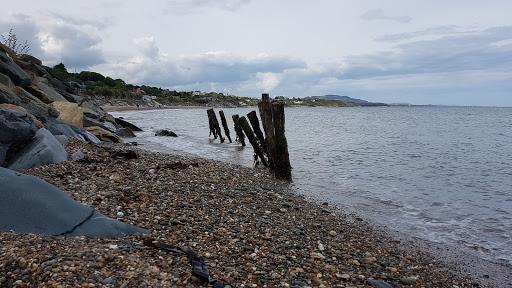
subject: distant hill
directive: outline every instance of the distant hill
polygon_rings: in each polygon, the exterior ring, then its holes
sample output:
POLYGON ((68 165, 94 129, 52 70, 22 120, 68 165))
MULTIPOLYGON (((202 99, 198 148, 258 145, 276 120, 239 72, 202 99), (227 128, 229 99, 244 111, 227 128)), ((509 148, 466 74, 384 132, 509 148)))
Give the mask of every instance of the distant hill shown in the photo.
POLYGON ((323 96, 314 96, 306 97, 306 99, 321 99, 328 100, 341 101, 346 103, 352 106, 389 106, 388 104, 382 103, 370 102, 365 100, 353 98, 348 96, 332 95, 325 95, 323 96))

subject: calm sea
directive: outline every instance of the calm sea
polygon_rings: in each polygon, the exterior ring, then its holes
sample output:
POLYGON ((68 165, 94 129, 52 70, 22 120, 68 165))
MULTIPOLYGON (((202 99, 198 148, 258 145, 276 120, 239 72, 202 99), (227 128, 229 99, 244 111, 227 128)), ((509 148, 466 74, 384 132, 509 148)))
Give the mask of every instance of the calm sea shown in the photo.
MULTIPOLYGON (((488 259, 505 263, 512 263, 512 108, 440 107, 377 107, 373 108, 286 108, 286 128, 295 185, 298 193, 339 205, 346 210, 412 236, 435 242, 456 246, 488 259)), ((235 144, 222 144, 208 140, 209 128, 205 109, 180 109, 113 113, 145 129, 135 140, 151 149, 195 154, 204 157, 248 166, 252 166, 253 152, 250 146, 243 149, 235 144), (178 134, 179 138, 155 137, 154 130, 167 127, 178 134)), ((234 139, 231 117, 234 113, 244 115, 253 109, 224 109, 234 139)))

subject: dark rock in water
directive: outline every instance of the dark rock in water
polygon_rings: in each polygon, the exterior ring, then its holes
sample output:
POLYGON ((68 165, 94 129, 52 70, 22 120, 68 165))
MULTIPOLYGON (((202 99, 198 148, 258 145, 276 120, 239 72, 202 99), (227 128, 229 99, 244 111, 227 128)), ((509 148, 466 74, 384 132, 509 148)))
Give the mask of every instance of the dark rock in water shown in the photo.
POLYGON ((139 132, 143 130, 133 124, 126 121, 120 118, 115 118, 115 122, 119 125, 123 127, 129 128, 133 131, 139 132))
POLYGON ((163 136, 178 137, 178 136, 175 132, 165 129, 161 130, 158 130, 155 134, 155 136, 163 136))
POLYGON ((115 238, 122 237, 128 234, 147 233, 146 230, 106 217, 93 209, 74 200, 65 193, 56 187, 36 177, 22 174, 5 168, 0 168, 0 182, 2 186, 0 193, 0 231, 12 231, 20 233, 33 233, 58 236, 85 236, 101 238, 115 238))
POLYGON ((118 136, 123 137, 136 137, 136 136, 131 129, 127 127, 122 127, 124 128, 119 129, 116 133, 118 136))
POLYGON ((33 138, 38 128, 36 126, 32 118, 27 113, 23 113, 16 111, 8 109, 0 108, 0 143, 11 145, 16 144, 20 144, 28 142, 29 140, 33 138))
POLYGON ((30 85, 31 79, 29 75, 13 61, 13 60, 4 50, 0 48, 0 72, 10 77, 13 82, 18 86, 23 86, 30 85))
POLYGON ((374 287, 379 288, 393 288, 393 285, 390 284, 382 280, 368 279, 368 284, 369 284, 374 287))
POLYGON ((16 154, 8 167, 15 170, 22 169, 26 169, 43 164, 58 163, 67 160, 67 153, 62 144, 45 128, 41 128, 36 133, 31 143, 24 147, 20 152, 16 154))

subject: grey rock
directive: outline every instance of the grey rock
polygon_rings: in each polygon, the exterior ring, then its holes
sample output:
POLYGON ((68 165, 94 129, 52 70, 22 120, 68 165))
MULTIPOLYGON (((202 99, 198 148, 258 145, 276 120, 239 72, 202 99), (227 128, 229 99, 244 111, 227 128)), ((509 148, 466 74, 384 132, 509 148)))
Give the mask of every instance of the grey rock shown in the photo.
POLYGON ((15 91, 20 100, 18 105, 24 108, 36 117, 46 123, 46 119, 50 117, 58 117, 58 112, 51 106, 43 102, 39 99, 24 89, 20 87, 16 87, 15 91))
POLYGON ((4 74, 9 76, 13 83, 19 86, 23 86, 30 85, 31 81, 30 77, 22 68, 18 66, 12 58, 4 51, 0 49, 0 73, 4 74))
POLYGON ((26 175, 4 168, 0 168, 0 182, 2 186, 0 193, 0 231, 12 231, 20 233, 33 233, 58 236, 86 236, 98 238, 116 238, 135 233, 147 234, 146 230, 106 217, 92 208, 84 205, 74 200, 58 188, 34 176, 26 175))
POLYGON ((69 142, 70 137, 69 137, 65 135, 54 135, 57 140, 64 146, 66 146, 69 142))
POLYGON ((414 285, 416 283, 417 279, 417 277, 404 277, 400 279, 400 282, 405 285, 414 285))
POLYGON ((25 143, 31 139, 32 139, 36 132, 37 128, 32 118, 28 114, 8 109, 0 108, 0 143, 12 145, 13 144, 18 144, 25 143))
POLYGON ((89 132, 84 130, 81 134, 89 143, 96 144, 100 144, 101 142, 101 140, 99 139, 93 134, 89 132))
POLYGON ((138 132, 143 131, 142 129, 131 123, 120 118, 115 118, 115 122, 119 125, 123 127, 129 128, 133 131, 137 131, 138 132))
POLYGON ((83 123, 84 127, 94 127, 96 126, 106 130, 110 132, 114 133, 118 130, 117 129, 111 122, 104 122, 85 116, 83 118, 83 123))
POLYGON ((119 136, 122 137, 136 137, 136 136, 133 131, 130 128, 124 127, 120 129, 115 133, 119 136))
POLYGON ((31 143, 24 147, 14 158, 10 163, 9 168, 14 170, 25 169, 40 165, 54 163, 58 163, 67 160, 67 153, 62 144, 45 128, 41 128, 36 133, 31 143))
POLYGON ((0 165, 1 167, 4 163, 7 153, 9 146, 10 145, 4 144, 0 144, 0 165))
POLYGON ((77 150, 79 151, 75 151, 72 155, 71 153, 70 159, 74 161, 79 161, 84 159, 85 158, 85 154, 80 150, 77 150))
POLYGON ((20 99, 6 86, 2 85, 0 85, 0 104, 3 103, 18 105, 20 103, 20 99))
POLYGON ((156 131, 155 136, 165 136, 174 137, 178 137, 178 136, 175 132, 165 129, 160 130, 156 131))
POLYGON ((382 280, 368 279, 368 284, 374 287, 379 288, 393 288, 393 285, 390 284, 382 280))

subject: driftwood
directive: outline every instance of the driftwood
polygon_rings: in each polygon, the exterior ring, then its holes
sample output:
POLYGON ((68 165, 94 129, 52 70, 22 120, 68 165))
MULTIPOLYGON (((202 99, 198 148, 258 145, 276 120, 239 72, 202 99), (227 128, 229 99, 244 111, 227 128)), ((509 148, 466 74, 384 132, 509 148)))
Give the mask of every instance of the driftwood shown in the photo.
POLYGON ((224 139, 221 132, 220 126, 214 111, 213 109, 208 109, 207 111, 209 119, 210 122, 211 120, 211 124, 215 132, 219 137, 222 144, 224 141, 224 139))
POLYGON ((233 115, 232 114, 232 118, 234 123, 234 127, 237 137, 235 141, 239 140, 238 141, 242 146, 246 146, 245 141, 245 136, 241 127, 239 123, 239 115, 237 114, 233 115))
POLYGON ((251 112, 247 114, 247 118, 248 118, 251 124, 253 130, 259 142, 262 147, 264 152, 267 153, 266 145, 265 142, 263 134, 260 127, 258 118, 256 112, 257 111, 251 111, 251 112))
POLYGON ((263 152, 263 150, 258 141, 247 120, 243 115, 242 117, 240 117, 238 122, 249 140, 254 150, 256 157, 255 155, 255 160, 256 160, 258 156, 264 166, 268 167, 268 164, 263 152))
POLYGON ((284 106, 284 102, 281 101, 277 102, 272 102, 272 112, 274 128, 275 138, 275 149, 274 168, 274 174, 276 178, 291 181, 291 167, 289 157, 287 141, 285 134, 285 121, 284 106))
POLYGON ((262 101, 259 102, 258 105, 259 110, 263 128, 265 133, 265 144, 267 148, 267 154, 270 168, 274 170, 274 164, 275 154, 274 131, 272 111, 272 105, 268 94, 262 94, 262 101))
POLYGON ((227 121, 225 117, 224 113, 221 109, 219 112, 219 113, 221 120, 222 125, 226 136, 231 144, 232 142, 230 135, 230 132, 228 126, 227 121))
POLYGON ((213 135, 215 140, 216 139, 218 138, 217 134, 213 121, 211 117, 211 114, 209 110, 207 110, 208 120, 209 124, 209 128, 210 132, 209 133, 209 137, 213 135))

